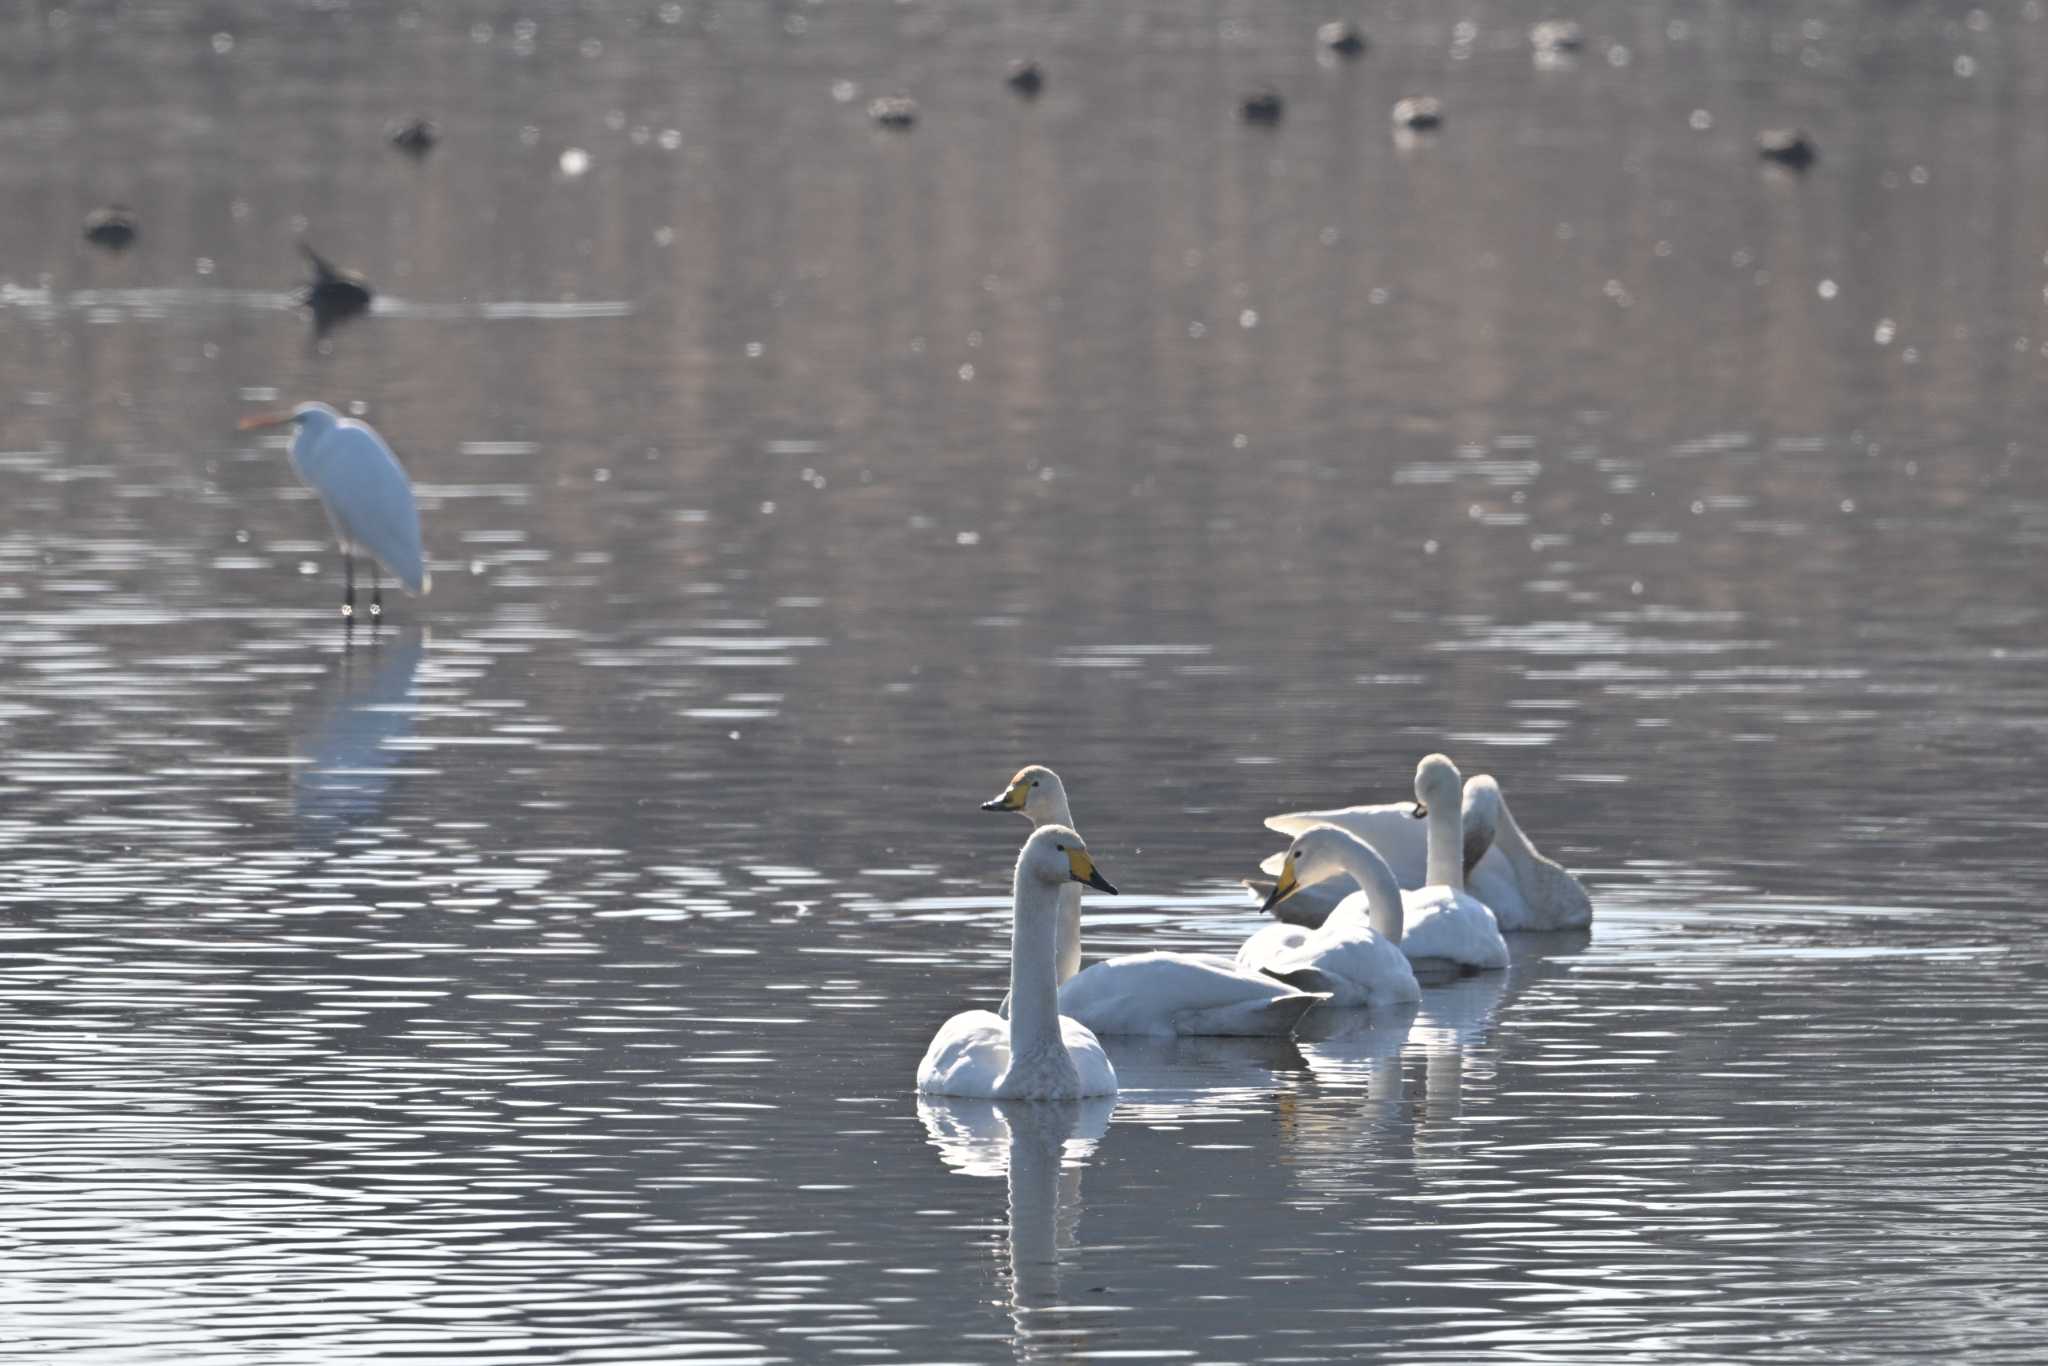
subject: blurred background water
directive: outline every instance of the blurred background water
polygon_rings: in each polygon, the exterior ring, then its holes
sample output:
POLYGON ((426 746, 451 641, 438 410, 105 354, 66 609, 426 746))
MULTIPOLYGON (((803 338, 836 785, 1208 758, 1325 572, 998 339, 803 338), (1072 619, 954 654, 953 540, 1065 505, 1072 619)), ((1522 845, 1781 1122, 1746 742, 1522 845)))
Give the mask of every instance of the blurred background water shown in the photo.
POLYGON ((2048 367, 2048 29, 2040 5, 1588 1, 1568 7, 985 2, 421 4, 18 5, 0 34, 0 1356, 25 1362, 1020 1360, 2032 1359, 2048 1323, 2041 1235, 2048 970, 2039 942, 2044 373, 2048 367), (1431 748, 1500 777, 1525 828, 1594 889, 1593 933, 1524 939, 1510 972, 1429 991, 1413 1016, 1325 1019, 1301 1041, 1120 1042, 1116 1107, 1006 1109, 915 1098, 912 1069, 944 1016, 1001 997, 1017 822, 975 810, 1024 761, 1058 767, 1118 899, 1090 901, 1088 947, 1231 947, 1258 923, 1240 892, 1275 810, 1397 797, 1431 748), (420 486, 436 591, 345 646, 325 522, 273 443, 236 433, 240 414, 315 396, 366 414, 420 486), (300 235, 380 287, 376 309, 315 345, 294 300, 300 235), (118 255, 80 241, 81 215, 109 199, 136 207, 141 237, 118 255), (1754 133, 1799 123, 1822 153, 1804 176, 1758 161, 1754 133), (1397 146, 1387 109, 1417 92, 1444 99, 1443 130, 1397 146), (1373 42, 1355 63, 1319 58, 1315 26, 1352 12, 1373 42), (1534 61, 1528 24, 1577 18, 1583 50, 1534 61), (442 145, 414 161, 384 142, 412 114, 436 120, 442 145), (1244 126, 1237 100, 1268 83, 1287 101, 1277 127, 1244 126), (876 129, 867 102, 914 95, 916 128, 876 129), (1026 55, 1048 74, 1035 102, 1001 80, 1026 55))

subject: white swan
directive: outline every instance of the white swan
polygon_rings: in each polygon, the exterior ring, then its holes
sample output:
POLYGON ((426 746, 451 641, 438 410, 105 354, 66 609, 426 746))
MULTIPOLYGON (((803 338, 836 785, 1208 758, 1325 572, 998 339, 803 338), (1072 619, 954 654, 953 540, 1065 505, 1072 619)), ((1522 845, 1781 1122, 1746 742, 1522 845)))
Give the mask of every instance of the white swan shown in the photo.
MULTIPOLYGON (((1058 920, 1059 1010, 1098 1033, 1161 1036, 1264 1036, 1289 1034, 1303 1015, 1323 999, 1219 956, 1162 952, 1123 955, 1080 969, 1079 886, 1064 886, 1058 920)), ((1019 771, 1001 795, 983 805, 984 810, 1020 812, 1040 826, 1073 824, 1063 783, 1051 769, 1034 764, 1019 771)))
MULTIPOLYGON (((1471 972, 1506 968, 1508 961, 1507 947, 1492 911, 1463 889, 1464 837, 1459 800, 1463 781, 1454 763, 1442 754, 1429 754, 1417 766, 1414 792, 1427 820, 1427 885, 1402 894, 1407 925, 1400 945, 1412 965, 1428 971, 1471 972)), ((1357 903, 1348 901, 1331 913, 1334 920, 1357 903)), ((1483 822, 1491 809, 1483 802, 1474 809, 1483 822)), ((1490 838, 1492 833, 1482 825, 1481 832, 1490 838)))
MULTIPOLYGON (((1423 807, 1418 801, 1349 808, 1327 813, 1293 813, 1268 819, 1268 828, 1287 827, 1284 833, 1295 836, 1321 825, 1335 826, 1360 839, 1387 862, 1400 888, 1417 889, 1427 882, 1427 829, 1423 807), (1311 819, 1318 815, 1330 816, 1327 820, 1311 819)), ((1265 878, 1243 878, 1242 885, 1279 921, 1312 929, 1321 926, 1336 906, 1360 889, 1357 880, 1341 870, 1320 875, 1276 904, 1271 895, 1285 850, 1260 862, 1265 878)), ((1469 882, 1491 848, 1500 795, 1491 778, 1477 777, 1466 782, 1461 816, 1465 876, 1469 882)))
MULTIPOLYGON (((1473 894, 1493 910, 1500 928, 1511 931, 1544 931, 1587 927, 1592 920, 1592 905, 1584 886, 1565 868, 1538 852, 1514 819, 1494 777, 1476 774, 1464 783, 1467 881, 1473 894), (1469 835, 1475 818, 1473 808, 1490 802, 1494 806, 1492 847, 1475 850, 1469 835)), ((1403 888, 1419 888, 1426 880, 1426 833, 1417 809, 1404 802, 1282 814, 1266 819, 1267 828, 1292 836, 1319 824, 1334 825, 1362 838, 1387 860, 1403 888)), ((1314 925, 1352 889, 1340 879, 1331 887, 1311 886, 1291 899, 1281 916, 1292 923, 1314 925)), ((1269 875, 1278 871, 1278 854, 1261 865, 1269 875)), ((1256 895, 1265 896, 1267 886, 1247 880, 1256 895)))
POLYGON ((1333 826, 1317 826, 1296 837, 1284 853, 1278 880, 1268 903, 1269 910, 1303 887, 1316 884, 1332 873, 1345 874, 1362 888, 1313 932, 1285 922, 1269 925, 1250 937, 1237 955, 1238 966, 1261 972, 1304 989, 1328 993, 1337 1007, 1381 1006, 1419 1000, 1420 988, 1403 947, 1404 897, 1385 861, 1358 837, 1333 826))
POLYGON ((1060 886, 1072 880, 1114 893, 1115 888, 1097 871, 1079 835, 1065 826, 1049 825, 1034 831, 1021 850, 1014 876, 1010 1019, 979 1009, 955 1015, 938 1030, 919 1066, 916 1083, 920 1092, 993 1099, 1066 1100, 1117 1093, 1116 1075, 1097 1038, 1083 1023, 1059 1015, 1054 966, 1055 924, 1060 886))

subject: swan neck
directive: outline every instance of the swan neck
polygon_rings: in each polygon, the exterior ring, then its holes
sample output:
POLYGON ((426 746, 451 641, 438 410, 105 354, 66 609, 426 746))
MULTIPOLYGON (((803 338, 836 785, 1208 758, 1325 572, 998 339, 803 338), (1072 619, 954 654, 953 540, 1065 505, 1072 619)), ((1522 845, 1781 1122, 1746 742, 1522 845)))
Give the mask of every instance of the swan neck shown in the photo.
POLYGON ((1080 883, 1066 882, 1059 889, 1055 954, 1055 985, 1063 984, 1081 969, 1081 937, 1082 889, 1080 883))
POLYGON ((1515 821, 1504 799, 1496 805, 1493 847, 1499 848, 1518 872, 1527 867, 1535 856, 1535 850, 1515 821))
POLYGON ((1368 923, 1370 928, 1389 941, 1398 944, 1404 933, 1404 904, 1399 887, 1388 874, 1384 879, 1363 883, 1368 899, 1368 923))
POLYGON ((1033 818, 1034 828, 1040 828, 1047 824, 1059 824, 1078 831, 1073 819, 1070 807, 1064 792, 1059 792, 1050 796, 1043 804, 1044 810, 1042 816, 1033 818))
POLYGON ((1463 840, 1462 815, 1459 805, 1454 802, 1438 802, 1431 806, 1427 818, 1427 885, 1441 885, 1456 890, 1463 890, 1463 840))
POLYGON ((1371 929, 1392 942, 1399 943, 1404 930, 1404 903, 1399 885, 1386 861, 1361 841, 1354 841, 1355 847, 1346 847, 1346 870, 1366 895, 1368 906, 1368 923, 1371 929))
MULTIPOLYGON (((1077 973, 1081 965, 1081 888, 1079 883, 1062 883, 1059 892, 1055 957, 1055 985, 1062 984, 1077 973)), ((1064 792, 1059 792, 1047 799, 1041 814, 1032 818, 1035 829, 1051 823, 1077 829, 1064 792)))
POLYGON ((1020 864, 1015 880, 1010 999, 1011 1057, 1025 1057, 1047 1046, 1063 1046, 1059 1027, 1056 970, 1056 925, 1060 889, 1028 875, 1020 864))

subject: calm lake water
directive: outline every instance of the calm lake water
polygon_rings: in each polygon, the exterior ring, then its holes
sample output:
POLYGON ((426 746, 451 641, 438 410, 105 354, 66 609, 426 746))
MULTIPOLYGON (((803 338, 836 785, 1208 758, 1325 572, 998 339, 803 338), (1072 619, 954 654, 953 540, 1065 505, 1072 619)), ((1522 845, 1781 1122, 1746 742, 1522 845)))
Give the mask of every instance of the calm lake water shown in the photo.
POLYGON ((1371 7, 1365 58, 1319 62, 1314 27, 1345 8, 1255 3, 264 3, 19 6, 0 29, 0 1356, 8 1361, 293 1366, 343 1362, 2036 1360, 2048 1325, 2048 956, 2040 941, 2048 326, 2048 24, 2039 5, 1584 2, 1577 57, 1534 62, 1519 0, 1371 7), (1234 881, 1274 847, 1269 812, 1403 795, 1417 756, 1436 748, 1500 779, 1527 830, 1594 890, 1592 933, 1524 939, 1509 971, 1430 991, 1413 1014, 1320 1020, 1303 1040, 1113 1044, 1125 1090, 1112 1108, 921 1102, 913 1067, 940 1020, 1003 994, 1009 869, 1025 825, 976 810, 1022 762, 1059 768, 1116 898, 1090 901, 1088 948, 1232 947, 1259 923, 1234 881), (314 396, 369 415, 419 483, 436 586, 373 644, 338 628, 338 558, 276 443, 236 433, 239 415, 314 396), (299 234, 380 286, 377 310, 314 345, 293 299, 299 234), (79 240, 83 212, 112 198, 138 209, 139 242, 112 255, 79 240), (1754 132, 1797 122, 1821 149, 1803 177, 1758 162, 1754 132), (1386 111, 1412 92, 1443 97, 1442 132, 1397 146, 1386 111), (417 162, 385 145, 386 125, 422 112, 444 140, 417 162), (1288 101, 1278 127, 1240 124, 1238 97, 1268 82, 1288 101), (877 130, 866 102, 900 92, 921 102, 913 131, 877 130), (1019 55, 1046 63, 1036 102, 1003 88, 1019 55))

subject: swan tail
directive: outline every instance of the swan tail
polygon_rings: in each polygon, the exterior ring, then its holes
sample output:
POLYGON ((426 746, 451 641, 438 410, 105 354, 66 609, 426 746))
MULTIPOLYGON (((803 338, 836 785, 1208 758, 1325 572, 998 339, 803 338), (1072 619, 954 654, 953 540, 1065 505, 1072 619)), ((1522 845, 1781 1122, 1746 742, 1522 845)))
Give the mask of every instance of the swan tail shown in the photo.
POLYGON ((1174 1018, 1176 1032, 1183 1035, 1234 1036, 1285 1036, 1291 1034, 1304 1015, 1328 998, 1324 993, 1292 993, 1262 1001, 1239 1003, 1177 1013, 1174 1018))

